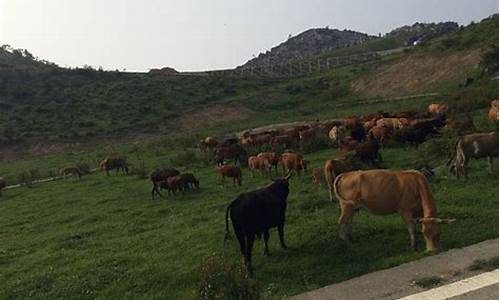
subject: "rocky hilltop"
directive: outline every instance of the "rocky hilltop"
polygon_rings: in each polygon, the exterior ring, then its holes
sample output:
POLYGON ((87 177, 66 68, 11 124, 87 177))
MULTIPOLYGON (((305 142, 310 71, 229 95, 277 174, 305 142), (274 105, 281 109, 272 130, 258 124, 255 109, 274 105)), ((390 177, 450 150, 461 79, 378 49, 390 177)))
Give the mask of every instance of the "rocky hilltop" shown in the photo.
POLYGON ((457 31, 460 28, 456 22, 424 23, 418 23, 418 22, 412 25, 403 26, 393 30, 386 35, 389 37, 395 37, 403 42, 403 46, 410 46, 433 38, 445 34, 457 31))
POLYGON ((260 54, 243 65, 244 67, 259 66, 263 66, 277 64, 284 64, 290 61, 333 50, 339 48, 362 43, 374 37, 367 34, 349 30, 342 30, 323 28, 318 28, 305 31, 296 36, 290 38, 286 41, 273 48, 265 53, 260 54))

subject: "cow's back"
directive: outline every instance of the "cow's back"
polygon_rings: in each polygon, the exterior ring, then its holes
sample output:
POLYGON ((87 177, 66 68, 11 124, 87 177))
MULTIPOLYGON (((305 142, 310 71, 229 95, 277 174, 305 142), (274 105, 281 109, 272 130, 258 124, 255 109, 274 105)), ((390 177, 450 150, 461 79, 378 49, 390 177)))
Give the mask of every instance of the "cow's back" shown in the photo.
POLYGON ((357 207, 361 207, 365 208, 374 214, 381 215, 394 213, 405 207, 410 207, 414 210, 418 210, 421 206, 420 196, 421 182, 419 176, 423 176, 416 171, 399 171, 377 170, 370 170, 366 171, 356 171, 340 174, 335 182, 335 189, 341 202, 351 203, 357 207))

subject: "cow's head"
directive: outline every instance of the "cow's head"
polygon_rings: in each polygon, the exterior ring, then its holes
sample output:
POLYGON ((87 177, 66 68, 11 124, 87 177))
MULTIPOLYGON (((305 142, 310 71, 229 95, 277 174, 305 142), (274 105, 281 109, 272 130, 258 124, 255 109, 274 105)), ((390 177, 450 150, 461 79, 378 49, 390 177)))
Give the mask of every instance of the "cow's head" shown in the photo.
POLYGON ((443 219, 432 217, 428 217, 426 218, 422 218, 417 220, 417 222, 422 224, 422 232, 426 243, 426 247, 427 251, 432 251, 432 252, 440 250, 440 237, 441 233, 440 228, 440 224, 448 224, 457 220, 453 219, 443 219))

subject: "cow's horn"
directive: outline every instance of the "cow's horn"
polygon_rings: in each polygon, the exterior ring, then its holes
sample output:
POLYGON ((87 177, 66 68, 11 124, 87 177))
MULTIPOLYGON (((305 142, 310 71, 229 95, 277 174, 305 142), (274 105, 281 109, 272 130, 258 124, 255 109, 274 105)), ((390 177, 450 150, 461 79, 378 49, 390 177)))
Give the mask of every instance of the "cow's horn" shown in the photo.
POLYGON ((452 223, 456 221, 456 219, 441 219, 439 218, 437 219, 438 223, 443 224, 448 224, 452 223))
POLYGON ((285 180, 289 180, 289 179, 291 176, 291 172, 289 172, 284 178, 285 180))

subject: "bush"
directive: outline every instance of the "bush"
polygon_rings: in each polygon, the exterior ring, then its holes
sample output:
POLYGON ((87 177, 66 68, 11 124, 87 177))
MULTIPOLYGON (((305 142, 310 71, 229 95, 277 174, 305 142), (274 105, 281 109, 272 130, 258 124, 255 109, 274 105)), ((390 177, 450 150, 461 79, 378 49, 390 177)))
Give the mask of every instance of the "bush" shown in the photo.
POLYGON ((29 171, 23 171, 16 176, 16 179, 17 183, 28 187, 31 187, 34 179, 29 171))
POLYGON ((198 299, 235 299, 242 300, 259 299, 262 287, 254 280, 249 277, 242 263, 237 264, 226 262, 228 260, 214 253, 204 259, 201 265, 200 272, 200 281, 198 291, 198 299))
POLYGON ((145 165, 145 164, 144 160, 140 160, 139 163, 133 165, 130 171, 131 174, 136 175, 140 179, 145 179, 149 178, 149 173, 145 165))
POLYGON ((456 141, 458 137, 450 132, 446 132, 441 136, 437 138, 432 138, 421 144, 420 144, 418 149, 419 153, 417 160, 415 161, 416 167, 428 167, 433 168, 441 165, 447 162, 448 158, 451 156, 456 141))

